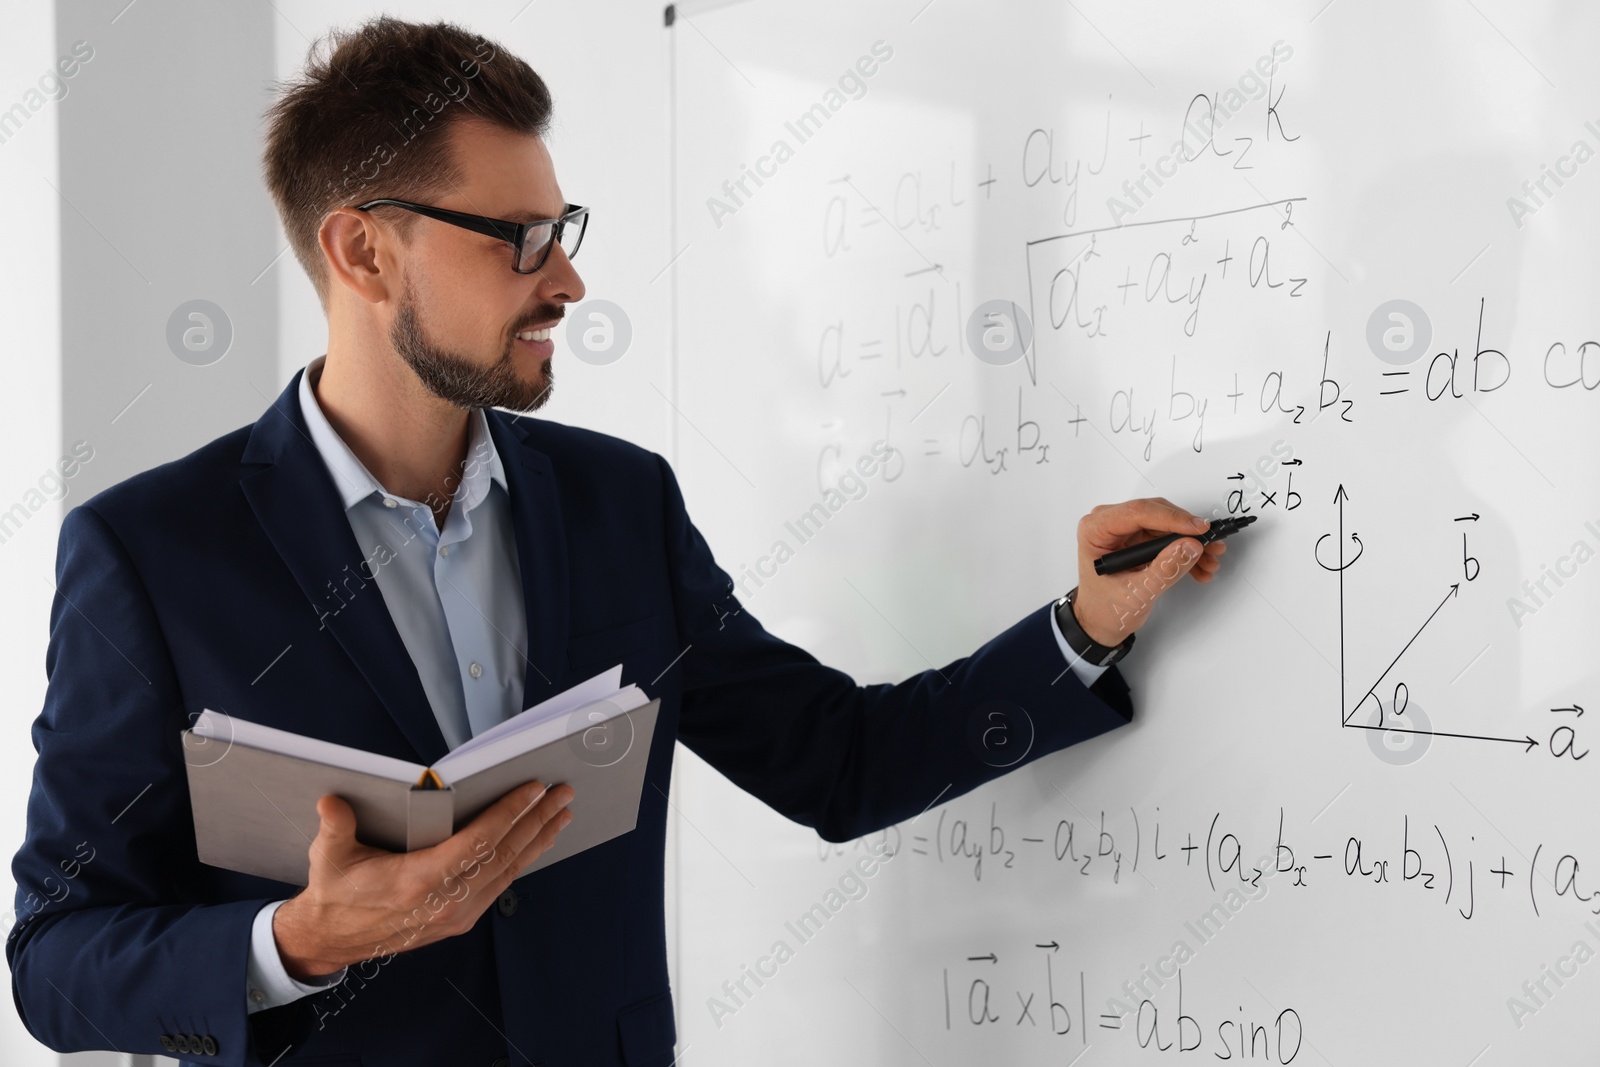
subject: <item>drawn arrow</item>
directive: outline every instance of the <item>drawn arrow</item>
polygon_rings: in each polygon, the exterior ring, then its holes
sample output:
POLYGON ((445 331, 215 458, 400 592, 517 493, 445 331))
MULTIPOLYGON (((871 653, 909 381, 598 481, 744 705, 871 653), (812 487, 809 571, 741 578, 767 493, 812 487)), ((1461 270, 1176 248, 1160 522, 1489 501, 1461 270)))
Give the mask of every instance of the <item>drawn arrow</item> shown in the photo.
POLYGON ((1345 713, 1346 699, 1345 614, 1344 581, 1343 540, 1344 501, 1348 498, 1348 494, 1341 482, 1338 486, 1334 500, 1339 510, 1339 530, 1340 564, 1338 570, 1339 577, 1340 643, 1340 674, 1341 686, 1340 701, 1341 727, 1348 721, 1345 713))
POLYGON ((1047 948, 1053 951, 1059 950, 1059 944, 1053 940, 1051 943, 1045 944, 1036 944, 1036 948, 1046 949, 1047 948))
POLYGON ((1581 705, 1574 705, 1570 707, 1561 707, 1549 709, 1553 712, 1575 712, 1577 717, 1582 717, 1584 710, 1581 705))
POLYGON ((1512 738, 1454 733, 1439 731, 1377 726, 1361 724, 1346 724, 1347 728, 1362 729, 1445 737, 1450 737, 1512 743, 1525 746, 1525 753, 1538 746, 1539 742, 1530 736, 1525 735, 1521 738, 1512 738))
POLYGON ((1348 725, 1349 721, 1368 697, 1372 696, 1377 687, 1425 628, 1452 597, 1458 597, 1460 582, 1451 584, 1450 590, 1416 632, 1386 668, 1365 694, 1344 718, 1343 723, 1348 725))
POLYGON ((1336 536, 1332 534, 1323 534, 1317 541, 1314 552, 1317 562, 1324 570, 1341 572, 1356 562, 1364 551, 1364 544, 1360 541, 1359 534, 1352 532, 1350 538, 1357 546, 1356 554, 1347 560, 1343 559, 1341 542, 1341 554, 1337 565, 1329 565, 1322 562, 1320 552, 1322 543, 1329 538, 1336 536))
POLYGON ((995 953, 991 952, 990 954, 984 956, 968 957, 968 961, 984 961, 986 960, 992 963, 997 963, 997 957, 995 953))

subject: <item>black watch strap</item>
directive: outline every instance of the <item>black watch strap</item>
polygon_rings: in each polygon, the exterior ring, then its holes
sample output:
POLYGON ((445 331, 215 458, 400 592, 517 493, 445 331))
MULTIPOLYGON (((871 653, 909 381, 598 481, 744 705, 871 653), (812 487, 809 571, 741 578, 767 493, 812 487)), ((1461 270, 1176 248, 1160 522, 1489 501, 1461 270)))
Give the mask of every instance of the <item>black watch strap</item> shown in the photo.
POLYGON ((1102 645, 1094 640, 1082 629, 1072 608, 1079 588, 1075 587, 1056 602, 1055 609, 1056 620, 1068 647, 1085 662, 1097 666, 1110 666, 1122 659, 1133 646, 1136 635, 1131 633, 1121 644, 1113 646, 1102 645))

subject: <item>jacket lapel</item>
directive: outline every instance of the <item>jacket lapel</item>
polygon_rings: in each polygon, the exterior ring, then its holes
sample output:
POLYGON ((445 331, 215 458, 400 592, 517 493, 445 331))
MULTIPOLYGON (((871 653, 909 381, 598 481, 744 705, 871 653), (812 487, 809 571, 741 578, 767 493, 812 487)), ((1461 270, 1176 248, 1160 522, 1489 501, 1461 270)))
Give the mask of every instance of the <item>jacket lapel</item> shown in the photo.
POLYGON ((301 369, 272 406, 254 425, 241 461, 266 465, 241 477, 241 488, 266 534, 307 598, 315 614, 343 647, 410 742, 419 761, 429 766, 449 750, 415 667, 375 582, 362 567, 364 556, 351 530, 340 496, 303 420, 298 394, 301 369))
POLYGON ((486 411, 491 435, 503 465, 509 491, 527 622, 528 647, 522 707, 530 707, 566 688, 566 653, 570 619, 568 610, 569 580, 567 543, 553 467, 549 457, 531 443, 532 420, 493 409, 486 411))
MULTIPOLYGON (((298 396, 301 369, 253 428, 241 458, 243 463, 263 465, 243 475, 240 486, 268 537, 321 620, 351 658, 411 744, 419 761, 430 766, 449 750, 414 665, 377 586, 360 567, 364 559, 343 508, 341 498, 305 424, 298 396)), ((523 708, 533 705, 566 687, 568 581, 566 540, 551 461, 528 441, 532 424, 493 409, 485 413, 508 483, 528 633, 523 708)))

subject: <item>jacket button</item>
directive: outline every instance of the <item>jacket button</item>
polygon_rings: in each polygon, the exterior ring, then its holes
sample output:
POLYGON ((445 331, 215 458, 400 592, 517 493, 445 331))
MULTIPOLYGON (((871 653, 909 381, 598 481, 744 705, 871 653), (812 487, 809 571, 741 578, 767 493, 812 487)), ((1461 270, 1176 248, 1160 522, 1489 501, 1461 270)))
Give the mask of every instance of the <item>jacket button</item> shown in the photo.
POLYGON ((213 1056, 218 1054, 218 1046, 215 1040, 211 1035, 207 1034, 202 1036, 202 1050, 205 1055, 213 1056))
POLYGON ((509 889, 500 896, 497 905, 499 912, 504 916, 510 917, 515 914, 518 908, 518 899, 514 891, 509 889))
POLYGON ((163 1049, 170 1052, 177 1051, 177 1045, 172 1035, 163 1032, 159 1039, 163 1049))
MULTIPOLYGON (((176 1051, 187 1054, 191 1051, 187 1036, 181 1033, 174 1035, 173 1039, 176 1044, 176 1051)), ((198 1052, 198 1049, 193 1050, 198 1052)))

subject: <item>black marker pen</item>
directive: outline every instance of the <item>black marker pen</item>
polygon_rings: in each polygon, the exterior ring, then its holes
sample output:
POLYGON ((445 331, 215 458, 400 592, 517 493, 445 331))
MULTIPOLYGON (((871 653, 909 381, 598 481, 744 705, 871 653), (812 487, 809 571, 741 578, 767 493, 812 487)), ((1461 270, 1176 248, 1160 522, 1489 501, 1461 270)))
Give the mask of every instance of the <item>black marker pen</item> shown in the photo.
POLYGON ((1226 537, 1242 529, 1255 521, 1257 516, 1251 516, 1213 520, 1205 532, 1198 534, 1169 534, 1109 553, 1095 560, 1095 570, 1098 575, 1107 575, 1150 563, 1169 545, 1190 536, 1204 545, 1226 537))

